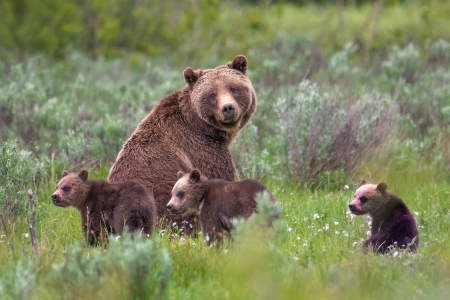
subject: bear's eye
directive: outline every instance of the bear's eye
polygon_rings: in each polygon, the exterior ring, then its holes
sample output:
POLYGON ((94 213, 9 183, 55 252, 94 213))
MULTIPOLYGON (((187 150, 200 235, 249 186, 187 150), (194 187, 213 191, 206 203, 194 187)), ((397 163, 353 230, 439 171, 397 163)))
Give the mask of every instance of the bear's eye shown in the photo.
POLYGON ((177 197, 179 198, 183 198, 185 194, 185 192, 183 191, 181 191, 177 193, 177 197))
POLYGON ((71 187, 66 185, 62 187, 62 190, 65 192, 69 192, 71 189, 71 187))
POLYGON ((213 101, 216 100, 216 94, 210 94, 209 98, 211 98, 209 99, 213 101))
POLYGON ((361 204, 362 203, 364 203, 368 201, 368 198, 365 196, 364 196, 360 197, 361 204))
POLYGON ((236 92, 236 89, 233 87, 231 87, 230 90, 232 93, 236 92))

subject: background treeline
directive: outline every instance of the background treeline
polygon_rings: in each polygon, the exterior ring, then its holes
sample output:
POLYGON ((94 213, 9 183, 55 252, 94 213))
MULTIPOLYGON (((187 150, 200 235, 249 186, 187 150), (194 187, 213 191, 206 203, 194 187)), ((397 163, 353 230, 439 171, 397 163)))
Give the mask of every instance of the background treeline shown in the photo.
POLYGON ((385 1, 332 0, 314 1, 303 0, 295 1, 254 1, 232 0, 228 1, 206 0, 177 1, 141 0, 45 0, 41 1, 27 0, 1 0, 0 8, 0 57, 13 54, 20 57, 35 53, 45 53, 60 59, 75 48, 95 57, 115 57, 128 53, 152 55, 171 54, 174 60, 181 63, 209 59, 229 57, 237 52, 246 53, 253 46, 263 47, 278 34, 313 38, 318 41, 321 47, 331 50, 341 49, 348 42, 352 41, 360 46, 359 50, 366 63, 373 51, 382 49, 388 44, 404 45, 412 41, 442 38, 450 39, 450 19, 450 2, 437 0, 385 1))

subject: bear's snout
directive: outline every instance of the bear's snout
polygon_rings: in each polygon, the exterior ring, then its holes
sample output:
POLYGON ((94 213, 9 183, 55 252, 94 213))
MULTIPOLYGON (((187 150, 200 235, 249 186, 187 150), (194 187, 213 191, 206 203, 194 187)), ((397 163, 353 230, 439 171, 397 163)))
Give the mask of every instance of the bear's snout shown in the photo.
POLYGON ((234 120, 236 117, 236 110, 235 106, 231 103, 226 103, 228 104, 224 104, 221 109, 222 114, 225 120, 229 120, 230 119, 234 120))
POLYGON ((353 204, 348 204, 348 206, 350 210, 350 211, 354 211, 356 208, 357 207, 353 204))
POLYGON ((59 197, 59 195, 57 194, 53 194, 52 193, 51 198, 53 202, 58 201, 59 197))
POLYGON ((168 211, 172 210, 173 206, 173 204, 170 204, 170 203, 166 205, 167 210, 170 210, 168 211))

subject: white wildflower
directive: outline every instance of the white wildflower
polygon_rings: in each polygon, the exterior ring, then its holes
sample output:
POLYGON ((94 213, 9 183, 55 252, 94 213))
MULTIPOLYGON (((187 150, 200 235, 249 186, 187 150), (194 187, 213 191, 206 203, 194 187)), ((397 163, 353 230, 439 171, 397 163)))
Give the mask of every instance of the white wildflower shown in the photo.
POLYGON ((315 215, 314 213, 314 219, 319 219, 320 217, 320 215, 316 213, 315 215))
POLYGON ((344 187, 344 190, 348 190, 349 188, 348 184, 347 186, 346 184, 344 187))
POLYGON ((292 228, 290 227, 286 230, 289 232, 293 231, 292 230, 292 228))

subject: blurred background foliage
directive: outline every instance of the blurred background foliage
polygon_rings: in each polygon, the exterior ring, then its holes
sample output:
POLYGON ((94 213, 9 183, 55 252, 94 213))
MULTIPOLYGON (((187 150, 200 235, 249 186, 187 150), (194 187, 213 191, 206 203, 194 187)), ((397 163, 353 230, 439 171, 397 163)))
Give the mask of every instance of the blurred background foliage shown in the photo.
POLYGON ((0 42, 1 56, 11 52, 20 57, 36 53, 44 53, 56 58, 62 58, 73 49, 83 51, 95 57, 115 57, 128 53, 151 55, 169 55, 175 62, 184 63, 199 60, 204 61, 232 56, 237 53, 244 53, 257 44, 262 47, 278 35, 289 35, 295 38, 299 36, 315 39, 323 49, 333 50, 342 49, 348 41, 357 44, 362 58, 367 64, 372 52, 384 48, 388 44, 406 45, 407 43, 439 38, 450 39, 450 2, 442 0, 412 0, 408 1, 388 0, 281 0, 277 1, 263 0, 235 0, 223 1, 213 0, 167 1, 151 0, 77 0, 73 1, 57 0, 1 0, 0 5, 0 42))

